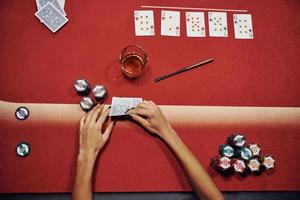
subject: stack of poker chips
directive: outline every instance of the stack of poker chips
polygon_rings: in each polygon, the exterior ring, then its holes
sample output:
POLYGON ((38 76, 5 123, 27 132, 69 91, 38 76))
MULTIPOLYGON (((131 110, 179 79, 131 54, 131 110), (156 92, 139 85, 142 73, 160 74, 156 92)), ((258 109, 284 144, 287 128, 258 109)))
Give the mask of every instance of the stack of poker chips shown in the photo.
POLYGON ((236 173, 245 176, 251 173, 254 174, 261 174, 263 171, 273 169, 276 161, 272 155, 267 155, 261 156, 261 147, 255 143, 251 143, 250 145, 246 145, 246 137, 239 133, 235 133, 237 134, 233 134, 227 138, 227 143, 220 146, 219 151, 220 155, 215 156, 211 160, 211 166, 217 170, 220 174, 228 176, 236 173))
POLYGON ((82 98, 80 102, 80 107, 86 112, 92 109, 96 104, 95 100, 98 101, 103 101, 107 94, 107 91, 104 85, 102 85, 96 84, 93 88, 92 92, 95 99, 94 101, 89 95, 91 91, 91 87, 89 81, 85 79, 79 79, 75 81, 73 85, 78 95, 82 96, 82 98))

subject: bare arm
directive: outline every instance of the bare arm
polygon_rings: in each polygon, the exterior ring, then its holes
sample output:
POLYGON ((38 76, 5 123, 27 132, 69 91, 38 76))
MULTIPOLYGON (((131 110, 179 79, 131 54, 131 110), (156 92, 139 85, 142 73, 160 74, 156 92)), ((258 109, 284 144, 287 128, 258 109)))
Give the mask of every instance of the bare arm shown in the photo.
POLYGON ((89 112, 82 117, 80 122, 80 126, 79 153, 77 159, 77 164, 75 180, 72 196, 72 200, 92 200, 92 178, 93 170, 96 158, 99 152, 108 140, 114 124, 113 122, 109 124, 105 131, 102 134, 102 126, 107 117, 109 110, 103 112, 103 105, 98 105, 89 112))
POLYGON ((196 158, 185 145, 171 126, 167 121, 160 109, 151 101, 145 101, 139 105, 134 109, 127 112, 131 117, 138 122, 153 134, 157 134, 161 139, 165 141, 174 153, 181 164, 188 178, 199 198, 207 200, 220 200, 224 199, 222 195, 208 174, 196 158))

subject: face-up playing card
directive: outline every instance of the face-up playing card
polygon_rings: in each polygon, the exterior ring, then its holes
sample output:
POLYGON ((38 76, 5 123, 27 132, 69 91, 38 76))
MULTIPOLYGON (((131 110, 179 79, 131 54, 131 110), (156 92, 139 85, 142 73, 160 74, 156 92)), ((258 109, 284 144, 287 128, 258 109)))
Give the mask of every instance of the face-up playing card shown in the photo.
POLYGON ((60 11, 55 8, 53 4, 49 3, 46 4, 46 5, 42 7, 39 11, 35 13, 35 16, 39 18, 50 30, 54 33, 66 23, 68 22, 68 19, 63 15, 62 15, 60 11))
POLYGON ((132 108, 136 107, 137 105, 143 101, 141 98, 125 98, 113 97, 112 100, 111 106, 111 110, 109 114, 109 116, 121 116, 126 115, 126 111, 127 111, 132 108))
POLYGON ((180 36, 180 12, 176 11, 166 11, 162 10, 161 13, 161 35, 170 36, 180 36))
POLYGON ((50 3, 65 16, 66 16, 66 14, 63 8, 62 7, 60 0, 37 0, 38 4, 37 8, 38 7, 40 9, 44 7, 47 3, 50 3))
POLYGON ((135 30, 135 35, 138 36, 151 36, 155 35, 154 22, 153 11, 144 11, 146 10, 141 11, 135 10, 137 11, 134 11, 135 30))
POLYGON ((202 12, 186 12, 186 24, 187 36, 190 37, 204 37, 206 36, 205 25, 204 13, 202 12))
POLYGON ((209 36, 214 37, 228 37, 227 17, 227 16, 226 12, 208 12, 209 24, 209 36))
POLYGON ((254 36, 253 33, 252 21, 251 14, 233 14, 234 30, 235 34, 235 38, 238 39, 253 39, 254 36))

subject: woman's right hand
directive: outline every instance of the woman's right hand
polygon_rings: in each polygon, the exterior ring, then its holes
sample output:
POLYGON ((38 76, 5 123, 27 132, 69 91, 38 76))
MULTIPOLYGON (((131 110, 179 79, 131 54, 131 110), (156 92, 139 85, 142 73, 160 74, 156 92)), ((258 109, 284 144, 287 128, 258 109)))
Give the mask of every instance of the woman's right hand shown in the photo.
POLYGON ((141 125, 149 131, 154 134, 156 134, 162 138, 163 139, 165 139, 165 136, 171 132, 173 130, 171 126, 166 119, 161 110, 154 102, 145 100, 136 107, 135 108, 128 111, 127 112, 132 118, 134 120, 141 124, 141 125))

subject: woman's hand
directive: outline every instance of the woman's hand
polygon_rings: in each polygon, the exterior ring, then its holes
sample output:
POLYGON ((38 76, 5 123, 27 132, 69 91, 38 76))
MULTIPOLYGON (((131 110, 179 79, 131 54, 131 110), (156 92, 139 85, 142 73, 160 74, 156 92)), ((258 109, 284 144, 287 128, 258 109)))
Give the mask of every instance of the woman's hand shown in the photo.
POLYGON ((92 155, 97 156, 98 152, 101 150, 108 140, 109 138, 115 122, 111 122, 105 130, 103 130, 103 125, 109 113, 109 109, 104 110, 103 112, 104 105, 102 104, 103 105, 98 105, 96 106, 90 111, 83 116, 80 121, 80 132, 79 155, 92 155))
POLYGON ((172 131, 172 128, 166 119, 161 110, 156 104, 151 101, 147 101, 145 100, 136 107, 135 108, 128 111, 127 112, 132 118, 133 119, 139 123, 145 128, 149 131, 154 134, 156 134, 162 138, 171 131, 172 131))

